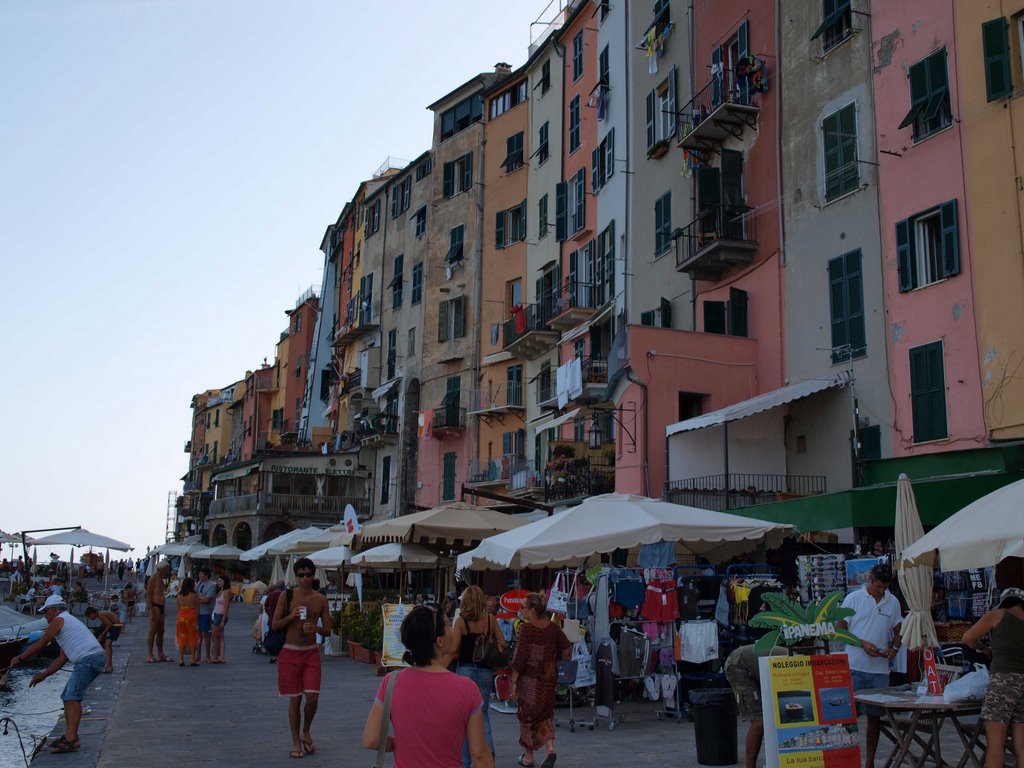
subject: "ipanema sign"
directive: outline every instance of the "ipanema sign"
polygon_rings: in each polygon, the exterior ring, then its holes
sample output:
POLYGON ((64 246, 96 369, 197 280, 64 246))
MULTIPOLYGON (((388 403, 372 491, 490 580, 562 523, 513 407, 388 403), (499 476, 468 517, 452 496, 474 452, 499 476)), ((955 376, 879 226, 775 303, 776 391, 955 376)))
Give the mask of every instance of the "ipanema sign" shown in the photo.
POLYGON ((852 609, 841 607, 844 591, 834 591, 819 601, 812 601, 805 607, 780 592, 763 594, 762 598, 773 610, 758 613, 748 622, 752 627, 773 629, 755 643, 755 651, 767 653, 773 647, 779 645, 793 645, 810 638, 820 638, 840 641, 849 645, 860 646, 860 640, 846 629, 839 627, 836 623, 855 615, 852 609))

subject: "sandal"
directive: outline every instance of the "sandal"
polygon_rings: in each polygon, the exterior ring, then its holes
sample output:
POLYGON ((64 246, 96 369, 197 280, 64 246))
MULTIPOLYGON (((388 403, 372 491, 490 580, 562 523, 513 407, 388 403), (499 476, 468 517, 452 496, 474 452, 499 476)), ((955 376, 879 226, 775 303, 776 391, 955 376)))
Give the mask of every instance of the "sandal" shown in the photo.
POLYGON ((523 766, 523 768, 534 768, 535 764, 534 762, 528 763, 524 761, 525 753, 520 755, 517 761, 518 766, 523 766))
POLYGON ((304 757, 304 754, 301 748, 298 750, 291 750, 289 753, 289 757, 295 759, 299 759, 304 757))
POLYGON ((70 741, 61 736, 51 748, 49 752, 57 754, 66 753, 78 750, 80 747, 80 743, 77 737, 74 741, 70 741))
POLYGON ((306 738, 301 740, 302 747, 306 754, 316 754, 316 748, 310 736, 306 738))
POLYGON ((554 752, 549 752, 542 763, 540 768, 553 768, 557 758, 557 754, 554 752))

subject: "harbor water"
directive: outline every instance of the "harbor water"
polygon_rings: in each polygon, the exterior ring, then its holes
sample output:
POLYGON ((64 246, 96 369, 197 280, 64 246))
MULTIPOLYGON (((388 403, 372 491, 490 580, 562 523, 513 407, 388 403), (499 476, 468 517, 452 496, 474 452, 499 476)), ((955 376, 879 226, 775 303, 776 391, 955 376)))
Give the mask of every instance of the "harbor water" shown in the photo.
MULTIPOLYGON (((5 685, 0 688, 0 718, 8 719, 0 729, 0 766, 9 766, 13 768, 26 765, 24 754, 30 757, 36 744, 50 733, 62 712, 61 692, 67 681, 69 672, 61 671, 33 687, 29 687, 32 676, 45 669, 52 659, 33 659, 12 670, 5 685)), ((70 670, 72 665, 67 665, 66 669, 70 670)))

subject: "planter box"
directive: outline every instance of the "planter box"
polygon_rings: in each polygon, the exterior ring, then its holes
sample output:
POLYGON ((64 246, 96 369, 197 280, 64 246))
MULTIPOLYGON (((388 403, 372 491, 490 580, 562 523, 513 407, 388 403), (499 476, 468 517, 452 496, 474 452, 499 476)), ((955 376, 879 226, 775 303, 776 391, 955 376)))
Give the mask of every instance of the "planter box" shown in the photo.
POLYGON ((664 156, 669 151, 669 144, 662 144, 660 145, 655 145, 648 154, 649 159, 658 159, 664 156))
POLYGON ((376 666, 376 676, 383 676, 386 671, 382 664, 382 654, 379 652, 373 652, 373 659, 376 666))
POLYGON ((349 639, 347 643, 348 649, 348 653, 351 658, 355 660, 361 660, 361 656, 363 652, 362 646, 358 643, 349 639))

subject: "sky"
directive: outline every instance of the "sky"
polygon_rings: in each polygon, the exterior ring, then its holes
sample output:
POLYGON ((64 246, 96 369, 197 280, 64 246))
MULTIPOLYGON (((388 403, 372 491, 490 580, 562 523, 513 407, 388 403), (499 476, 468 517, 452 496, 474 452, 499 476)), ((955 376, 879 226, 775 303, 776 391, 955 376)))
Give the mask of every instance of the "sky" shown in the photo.
POLYGON ((552 12, 547 0, 451 0, 356 3, 343 0, 0 0, 0 311, 5 328, 0 346, 8 392, 0 408, 10 436, 0 446, 0 530, 13 531, 78 525, 128 542, 142 550, 165 539, 168 497, 187 470, 192 394, 232 383, 269 357, 298 295, 313 285, 319 294, 323 262, 320 240, 356 187, 390 157, 412 160, 430 147, 432 118, 425 106, 501 60, 517 67, 526 61, 532 22, 552 12))

